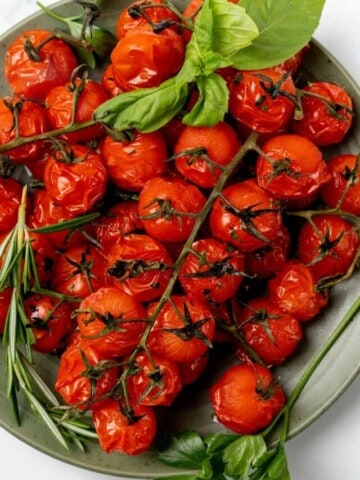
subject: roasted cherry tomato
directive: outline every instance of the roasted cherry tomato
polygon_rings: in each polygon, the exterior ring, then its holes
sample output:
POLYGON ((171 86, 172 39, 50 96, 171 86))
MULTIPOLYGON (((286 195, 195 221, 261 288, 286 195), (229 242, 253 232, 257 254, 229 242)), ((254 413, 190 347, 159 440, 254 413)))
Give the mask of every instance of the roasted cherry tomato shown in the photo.
POLYGON ((352 101, 345 89, 335 84, 327 82, 313 82, 303 88, 304 93, 301 99, 302 113, 302 119, 291 121, 291 130, 300 135, 307 137, 316 144, 320 146, 324 146, 336 144, 342 141, 352 125, 354 116, 352 101))
POLYGON ((275 200, 272 196, 260 188, 254 179, 250 179, 232 184, 224 189, 221 196, 214 203, 210 216, 210 226, 213 236, 219 239, 229 243, 243 252, 250 252, 266 246, 275 239, 282 224, 281 215, 275 200))
POLYGON ((12 287, 8 287, 6 288, 0 292, 0 335, 2 335, 5 329, 6 322, 9 309, 12 296, 13 292, 13 288, 12 287))
POLYGON ((29 98, 44 99, 51 88, 65 83, 70 80, 73 70, 77 67, 78 63, 74 54, 70 47, 62 40, 54 38, 50 31, 38 29, 24 32, 11 43, 6 52, 5 61, 5 75, 14 93, 29 98))
POLYGON ((192 384, 198 380, 206 371, 209 361, 208 351, 205 354, 191 361, 187 362, 182 362, 177 364, 181 379, 182 385, 184 386, 192 384))
POLYGON ((11 178, 0 178, 0 232, 8 232, 16 225, 18 216, 18 209, 21 202, 22 191, 22 187, 18 182, 11 178))
POLYGON ((226 427, 235 432, 242 435, 253 434, 265 428, 284 407, 286 398, 283 390, 279 384, 272 375, 269 369, 259 364, 253 363, 246 363, 228 368, 218 381, 210 388, 210 400, 215 412, 218 421, 226 427))
POLYGON ((148 133, 141 133, 136 131, 130 140, 119 141, 107 136, 102 144, 101 153, 108 170, 110 178, 115 185, 122 189, 132 191, 140 191, 147 181, 155 177, 163 174, 167 172, 167 164, 168 152, 166 143, 162 135, 159 131, 148 133))
POLYGON ((28 233, 30 238, 31 246, 33 253, 36 266, 36 271, 37 275, 40 285, 45 286, 49 285, 50 280, 52 276, 55 254, 54 247, 50 239, 47 235, 29 231, 28 233))
POLYGON ((230 88, 229 111, 234 118, 257 132, 276 132, 283 131, 286 127, 295 110, 296 100, 296 89, 290 74, 277 67, 255 71, 241 71, 234 78, 230 88))
POLYGON ((101 79, 101 84, 104 90, 111 96, 109 97, 113 97, 121 93, 122 93, 122 91, 116 84, 114 78, 113 65, 110 63, 105 69, 102 74, 101 79))

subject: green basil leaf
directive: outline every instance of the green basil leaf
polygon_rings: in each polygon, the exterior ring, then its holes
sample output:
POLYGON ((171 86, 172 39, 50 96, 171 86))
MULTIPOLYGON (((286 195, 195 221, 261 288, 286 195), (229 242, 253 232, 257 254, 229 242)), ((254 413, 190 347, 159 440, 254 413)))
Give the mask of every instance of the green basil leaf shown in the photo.
POLYGON ((199 98, 192 110, 183 117, 183 123, 192 126, 213 126, 223 120, 228 108, 228 101, 229 93, 226 82, 221 76, 216 73, 212 73, 206 76, 201 76, 197 78, 197 85, 199 92, 199 98))
POLYGON ((109 100, 96 109, 94 113, 94 119, 99 122, 118 130, 122 131, 134 128, 144 132, 148 132, 156 130, 162 127, 169 121, 184 107, 189 95, 189 86, 186 84, 178 84, 175 76, 157 87, 133 90, 119 95, 109 100))
POLYGON ((247 479, 255 464, 267 450, 266 443, 261 435, 246 435, 241 437, 225 448, 223 455, 223 459, 226 464, 225 471, 226 475, 247 479))
POLYGON ((219 434, 210 434, 204 438, 204 442, 207 448, 207 453, 210 455, 217 452, 222 450, 230 444, 239 438, 239 436, 234 434, 235 435, 225 434, 219 434))
POLYGON ((253 41, 252 45, 238 52, 233 58, 233 66, 239 69, 261 69, 278 64, 289 58, 307 44, 318 25, 325 2, 324 0, 241 0, 241 4, 249 15, 255 22, 259 29, 259 36, 253 41))
POLYGON ((263 471, 261 477, 255 477, 257 478, 261 478, 261 480, 290 480, 290 474, 288 469, 286 456, 283 445, 280 445, 270 459, 266 457, 266 461, 264 463, 260 458, 259 464, 264 464, 262 465, 263 471))
POLYGON ((172 437, 169 446, 158 454, 159 460, 168 465, 185 468, 196 469, 203 469, 203 461, 207 458, 205 446, 199 434, 195 431, 184 431, 172 437))

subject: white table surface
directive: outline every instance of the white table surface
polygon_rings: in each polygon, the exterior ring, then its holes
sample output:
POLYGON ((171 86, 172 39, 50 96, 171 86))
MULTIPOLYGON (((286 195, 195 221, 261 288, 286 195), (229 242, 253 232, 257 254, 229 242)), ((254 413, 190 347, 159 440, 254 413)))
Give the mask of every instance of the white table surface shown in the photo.
MULTIPOLYGON (((358 377, 335 404, 310 427, 287 444, 287 454, 292 480, 360 480, 360 380, 358 377)), ((71 478, 78 480, 109 480, 115 477, 87 471, 63 463, 31 448, 0 428, 0 453, 1 477, 7 480, 19 480, 25 478, 36 478, 36 480, 61 480, 71 478)), ((360 84, 360 0, 327 0, 320 25, 315 36, 329 51, 333 53, 352 74, 355 79, 360 84)), ((38 9, 34 0, 0 0, 0 33, 4 32, 17 22, 38 9)), ((44 5, 52 4, 52 0, 41 0, 44 5)), ((0 408, 7 408, 4 404, 0 408)))

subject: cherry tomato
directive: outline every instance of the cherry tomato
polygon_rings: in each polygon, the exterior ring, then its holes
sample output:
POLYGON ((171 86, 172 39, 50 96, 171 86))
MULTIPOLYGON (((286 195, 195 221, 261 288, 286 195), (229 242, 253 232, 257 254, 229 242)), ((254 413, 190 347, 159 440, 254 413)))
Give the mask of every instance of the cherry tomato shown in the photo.
POLYGON ((180 375, 181 381, 183 386, 189 385, 195 383, 206 371, 209 361, 209 357, 207 353, 191 361, 187 362, 182 362, 177 364, 180 375))
MULTIPOLYGON (((211 345, 215 332, 215 322, 210 310, 203 302, 180 295, 176 295, 171 298, 171 302, 166 302, 157 317, 153 328, 149 337, 149 344, 150 351, 166 357, 176 362, 188 362, 192 361, 206 353, 211 345)), ((148 309, 148 315, 151 316, 156 310, 157 306, 156 302, 151 304, 148 309)))
POLYGON ((110 63, 105 69, 102 74, 101 79, 101 84, 103 88, 108 94, 111 97, 113 97, 121 93, 122 93, 122 91, 116 84, 114 78, 113 65, 110 63))
POLYGON ((105 193, 107 185, 108 173, 100 155, 86 146, 73 144, 72 146, 64 149, 58 150, 49 159, 44 172, 44 179, 45 185, 49 194, 54 201, 73 215, 77 216, 85 213, 92 209, 96 203, 102 199, 105 193))
POLYGON ((302 337, 302 327, 299 321, 293 316, 285 313, 277 306, 271 303, 267 297, 251 299, 240 311, 240 315, 237 316, 237 322, 243 334, 246 341, 250 346, 261 358, 268 365, 281 365, 292 354, 298 345, 302 337))
POLYGON ((329 207, 334 208, 338 206, 343 210, 350 212, 358 216, 360 215, 360 159, 357 155, 351 154, 337 155, 330 159, 327 165, 331 178, 324 184, 321 187, 320 193, 323 200, 329 207))
POLYGON ((167 286, 173 272, 171 257, 161 243, 149 236, 140 234, 128 234, 116 242, 107 254, 108 263, 107 263, 109 278, 111 283, 130 295, 134 296, 138 300, 142 302, 147 302, 153 300, 161 295, 167 286))
MULTIPOLYGON (((321 152, 315 144, 306 138, 299 135, 291 134, 285 134, 271 138, 262 145, 262 149, 263 155, 259 155, 256 165, 256 173, 259 185, 277 198, 285 201, 292 202, 299 201, 303 207, 309 199, 312 203, 315 194, 319 191, 319 187, 329 179, 329 174, 321 152)), ((292 206, 300 204, 292 203, 292 206)))
POLYGON ((79 409, 83 410, 88 408, 93 409, 100 408, 103 403, 107 393, 116 385, 119 374, 119 368, 111 364, 106 364, 96 350, 92 348, 86 340, 77 333, 71 338, 71 341, 61 356, 55 385, 55 389, 66 403, 79 409))
POLYGON ((25 97, 43 100, 51 89, 55 86, 64 84, 69 80, 73 71, 78 65, 77 60, 72 50, 64 41, 54 38, 51 32, 46 30, 37 29, 24 32, 20 35, 11 43, 6 52, 5 61, 5 75, 14 93, 25 97))
POLYGON ((106 403, 99 408, 93 411, 92 417, 101 448, 107 453, 118 452, 127 455, 137 455, 149 449, 155 436, 156 430, 156 417, 151 407, 140 405, 135 405, 128 414, 126 414, 125 407, 115 400, 109 399, 106 403))
POLYGON ((40 285, 45 286, 49 285, 50 280, 52 276, 54 260, 55 254, 53 245, 48 236, 44 234, 40 234, 35 232, 29 231, 28 233, 30 238, 32 251, 33 251, 34 258, 36 265, 36 271, 37 275, 40 285))
MULTIPOLYGON (((109 99, 109 95, 101 85, 89 79, 81 79, 77 77, 70 82, 53 88, 48 93, 45 100, 49 118, 52 129, 60 129, 70 126, 73 122, 82 123, 91 120, 94 112, 96 108, 109 99)), ((61 138, 73 143, 84 143, 92 141, 99 138, 103 133, 103 127, 99 124, 95 124, 75 132, 62 135, 61 138)))
POLYGON ((301 228, 298 239, 298 252, 300 260, 309 266, 316 280, 344 275, 348 270, 354 261, 359 249, 360 243, 360 239, 353 225, 338 215, 328 215, 324 214, 313 217, 311 222, 306 222, 301 228))
POLYGON ((136 131, 133 138, 130 140, 119 141, 107 136, 102 144, 101 153, 108 170, 110 178, 115 185, 121 189, 132 191, 140 191, 147 181, 155 177, 163 174, 167 172, 167 165, 166 161, 168 157, 167 145, 161 133, 157 131, 150 133, 141 133, 136 131))
POLYGON ((133 30, 129 31, 125 36, 121 38, 113 50, 111 56, 111 61, 113 64, 114 80, 118 87, 126 91, 141 88, 154 87, 159 86, 162 82, 176 74, 180 69, 184 60, 185 49, 183 40, 181 36, 169 29, 164 30, 160 33, 154 33, 150 26, 145 25, 133 30))
POLYGON ((134 298, 117 288, 106 287, 100 289, 86 297, 81 303, 78 310, 77 321, 80 333, 86 338, 89 344, 105 358, 111 358, 123 356, 131 352, 133 348, 137 345, 145 328, 145 308, 134 298))
POLYGON ((18 182, 11 178, 4 178, 0 177, 0 232, 8 232, 16 225, 18 216, 18 209, 21 203, 22 189, 21 185, 18 182))
POLYGON ((289 260, 275 276, 269 280, 268 287, 270 300, 280 308, 283 312, 295 316, 299 321, 306 322, 312 320, 327 304, 329 300, 329 296, 328 291, 321 291, 318 287, 315 279, 309 267, 299 261, 293 260, 289 260))
POLYGON ((54 297, 35 293, 26 298, 24 302, 25 311, 35 339, 33 346, 34 350, 44 353, 54 353, 62 347, 66 338, 75 328, 75 324, 72 318, 73 305, 71 303, 62 301, 54 297))
POLYGON ((253 363, 246 363, 228 368, 217 382, 210 388, 210 400, 215 412, 218 421, 226 427, 235 432, 242 435, 253 434, 261 430, 271 423, 271 422, 285 405, 285 394, 278 382, 274 379, 269 369, 259 364, 253 363))
POLYGON ((249 179, 230 185, 224 189, 221 196, 214 203, 210 216, 210 228, 214 237, 229 243, 243 252, 250 252, 266 246, 275 239, 282 224, 281 215, 274 198, 259 187, 254 179, 249 179))
POLYGON ((240 72, 235 76, 230 88, 229 111, 235 119, 246 125, 257 132, 276 132, 284 130, 295 111, 296 97, 296 89, 290 74, 277 67, 255 71, 244 71, 240 72))
POLYGON ((282 62, 279 66, 282 70, 284 70, 288 72, 293 76, 297 73, 302 63, 303 57, 306 52, 311 48, 309 44, 307 44, 301 50, 297 52, 289 58, 282 62))
POLYGON ((336 144, 342 141, 352 125, 353 121, 353 108, 352 101, 345 89, 335 84, 327 82, 314 82, 304 87, 303 91, 307 93, 301 97, 301 103, 303 115, 301 119, 291 121, 291 131, 308 138, 316 144, 320 146, 324 146, 336 144))
MULTIPOLYGON (((13 97, 3 97, 0 101, 0 145, 7 144, 19 136, 24 137, 30 137, 42 134, 49 129, 49 124, 46 109, 37 102, 13 97)), ((40 154, 43 147, 43 143, 39 141, 37 142, 32 142, 22 146, 10 149, 5 154, 16 164, 24 163, 30 167, 32 161, 40 154)))
POLYGON ((226 244, 217 240, 210 238, 201 239, 193 243, 191 251, 187 256, 180 271, 179 278, 180 283, 186 294, 193 298, 202 299, 208 302, 222 303, 234 296, 243 279, 244 271, 244 256, 241 252, 226 244))
POLYGON ((4 333, 7 317, 13 292, 13 288, 12 287, 8 287, 6 288, 0 292, 0 336, 4 333))
POLYGON ((216 166, 224 167, 231 161, 239 149, 240 145, 236 133, 230 125, 224 122, 221 122, 213 127, 186 127, 182 129, 177 142, 174 147, 175 163, 177 170, 188 180, 203 188, 210 188, 214 186, 221 174, 221 169, 216 166))
POLYGON ((191 232, 195 222, 195 217, 201 210, 205 204, 206 198, 196 186, 187 183, 180 179, 167 179, 160 177, 156 177, 148 181, 140 193, 138 206, 139 210, 139 215, 148 234, 161 241, 177 243, 186 240, 191 232))
POLYGON ((107 259, 98 248, 90 244, 85 244, 69 248, 57 254, 53 270, 53 275, 51 285, 55 291, 71 296, 83 298, 104 286, 108 283, 107 274, 107 259))
POLYGON ((164 357, 157 355, 152 355, 150 359, 146 353, 141 353, 136 356, 134 364, 134 374, 128 378, 128 384, 131 398, 141 405, 156 406, 170 406, 182 389, 182 384, 180 374, 176 363, 164 357))

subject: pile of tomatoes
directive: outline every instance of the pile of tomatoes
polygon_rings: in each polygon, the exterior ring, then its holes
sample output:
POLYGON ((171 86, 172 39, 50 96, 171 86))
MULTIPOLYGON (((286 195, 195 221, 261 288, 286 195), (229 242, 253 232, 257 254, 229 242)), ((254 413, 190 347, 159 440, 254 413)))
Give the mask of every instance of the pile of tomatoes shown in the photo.
MULTIPOLYGON (((312 321, 328 304, 332 284, 353 270, 359 255, 360 175, 358 158, 355 154, 338 155, 325 162, 321 148, 341 142, 351 127, 354 115, 351 98, 340 85, 315 81, 300 91, 294 84, 304 51, 278 66, 264 70, 243 72, 228 68, 219 71, 229 85, 229 113, 225 120, 212 127, 194 127, 183 125, 180 114, 159 130, 151 133, 110 131, 91 121, 94 110, 111 97, 133 89, 157 86, 180 70, 191 33, 179 18, 159 0, 138 1, 119 13, 116 30, 118 41, 99 83, 84 75, 70 46, 42 29, 24 32, 6 51, 5 74, 12 93, 0 101, 0 146, 25 136, 41 138, 5 151, 1 158, 0 197, 0 234, 3 239, 16 224, 23 186, 12 176, 13 166, 25 165, 39 185, 27 195, 27 222, 41 287, 24 297, 24 308, 35 338, 34 350, 59 355, 60 360, 55 389, 66 404, 81 412, 90 410, 102 449, 136 455, 149 448, 155 438, 158 407, 172 405, 182 390, 205 373, 210 355, 216 355, 216 344, 228 342, 238 359, 210 389, 210 398, 217 420, 236 433, 255 433, 268 425, 286 403, 285 393, 270 368, 281 364, 296 351, 306 322, 312 321), (259 133, 258 142, 232 173, 223 191, 219 192, 192 245, 182 250, 221 174, 240 149, 251 130, 259 133), (78 229, 39 234, 36 229, 65 221, 96 211, 100 216, 78 229), (65 128, 65 132, 55 138, 49 132, 65 128), (81 129, 65 127, 83 124, 81 129)), ((0 327, 3 332, 13 286, 9 286, 0 293, 0 327)), ((183 14, 188 20, 195 19, 201 1, 193 0, 183 14)), ((187 105, 188 112, 196 102, 198 94, 195 88, 187 105)))

